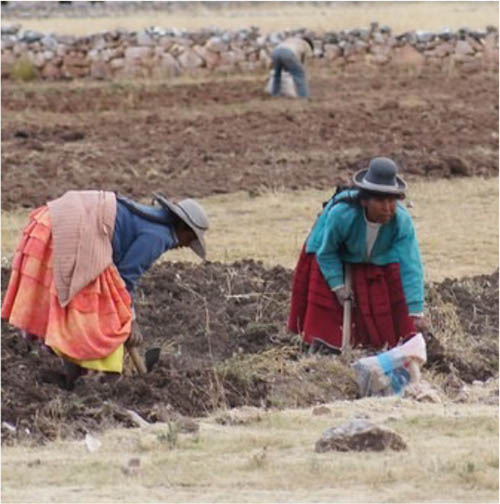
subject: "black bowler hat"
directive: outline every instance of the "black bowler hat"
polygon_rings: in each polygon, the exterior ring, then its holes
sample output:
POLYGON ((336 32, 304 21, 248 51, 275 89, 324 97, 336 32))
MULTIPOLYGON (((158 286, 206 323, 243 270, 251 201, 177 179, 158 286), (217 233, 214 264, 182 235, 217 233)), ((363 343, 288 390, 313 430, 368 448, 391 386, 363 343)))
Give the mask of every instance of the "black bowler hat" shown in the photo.
POLYGON ((364 169, 360 170, 353 175, 353 181, 356 186, 371 192, 379 192, 389 194, 394 194, 399 195, 404 194, 407 189, 407 183, 401 177, 397 175, 398 167, 394 161, 385 157, 376 157, 370 161, 368 169, 364 169))

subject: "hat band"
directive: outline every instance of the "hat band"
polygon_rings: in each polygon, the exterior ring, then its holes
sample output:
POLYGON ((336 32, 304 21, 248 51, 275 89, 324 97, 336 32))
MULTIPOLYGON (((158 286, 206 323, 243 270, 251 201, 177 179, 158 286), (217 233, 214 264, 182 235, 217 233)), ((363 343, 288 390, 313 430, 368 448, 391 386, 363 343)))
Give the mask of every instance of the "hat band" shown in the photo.
POLYGON ((369 189, 382 192, 385 190, 389 190, 391 191, 400 189, 397 183, 394 185, 388 185, 376 184, 372 182, 366 180, 365 176, 362 180, 363 188, 369 189))

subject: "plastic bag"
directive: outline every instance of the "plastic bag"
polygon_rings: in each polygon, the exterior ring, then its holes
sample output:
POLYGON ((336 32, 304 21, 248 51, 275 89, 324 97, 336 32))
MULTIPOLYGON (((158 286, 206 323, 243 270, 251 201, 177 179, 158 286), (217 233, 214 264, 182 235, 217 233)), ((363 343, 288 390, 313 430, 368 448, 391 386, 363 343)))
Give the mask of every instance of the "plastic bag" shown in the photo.
POLYGON ((418 382, 420 378, 420 365, 426 362, 427 358, 425 341, 421 333, 418 333, 405 343, 390 350, 373 356, 360 359, 353 364, 358 384, 360 397, 373 396, 384 396, 396 394, 402 394, 407 384, 418 382))
MULTIPOLYGON (((294 98, 297 97, 297 92, 296 88, 295 83, 291 74, 287 71, 283 70, 281 74, 281 85, 280 94, 283 96, 290 97, 294 98)), ((271 70, 269 76, 267 84, 265 88, 265 92, 272 95, 272 86, 274 75, 274 70, 271 70)))

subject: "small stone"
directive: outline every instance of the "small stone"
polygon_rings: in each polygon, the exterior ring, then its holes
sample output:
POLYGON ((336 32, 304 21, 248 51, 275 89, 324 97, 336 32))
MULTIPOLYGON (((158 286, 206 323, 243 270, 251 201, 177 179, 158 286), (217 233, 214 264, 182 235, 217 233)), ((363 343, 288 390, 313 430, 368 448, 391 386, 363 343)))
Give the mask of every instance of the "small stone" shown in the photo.
POLYGON ((314 408, 313 407, 312 414, 315 415, 322 415, 331 414, 331 410, 327 407, 323 405, 322 406, 318 406, 314 408))
POLYGON ((134 457, 130 459, 129 460, 126 466, 122 466, 121 469, 124 474, 130 476, 135 476, 139 474, 140 470, 141 461, 139 457, 134 457))
POLYGON ((88 433, 87 433, 84 440, 85 446, 87 450, 91 453, 95 452, 96 451, 101 447, 102 442, 90 434, 88 433))

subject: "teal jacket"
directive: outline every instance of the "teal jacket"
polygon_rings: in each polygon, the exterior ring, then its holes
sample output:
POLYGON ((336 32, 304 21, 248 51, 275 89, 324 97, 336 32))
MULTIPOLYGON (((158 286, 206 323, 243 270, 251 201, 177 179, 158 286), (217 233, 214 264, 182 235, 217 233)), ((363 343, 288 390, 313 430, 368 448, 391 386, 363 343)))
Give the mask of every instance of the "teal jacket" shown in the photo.
POLYGON ((387 223, 381 226, 369 258, 366 254, 366 224, 363 207, 351 200, 359 191, 350 189, 339 193, 330 200, 316 221, 306 241, 306 252, 315 254, 322 273, 331 289, 344 284, 343 263, 368 263, 381 266, 391 263, 399 263, 404 293, 410 314, 422 313, 424 309, 424 278, 422 262, 411 216, 403 205, 398 202, 395 216, 387 223))

